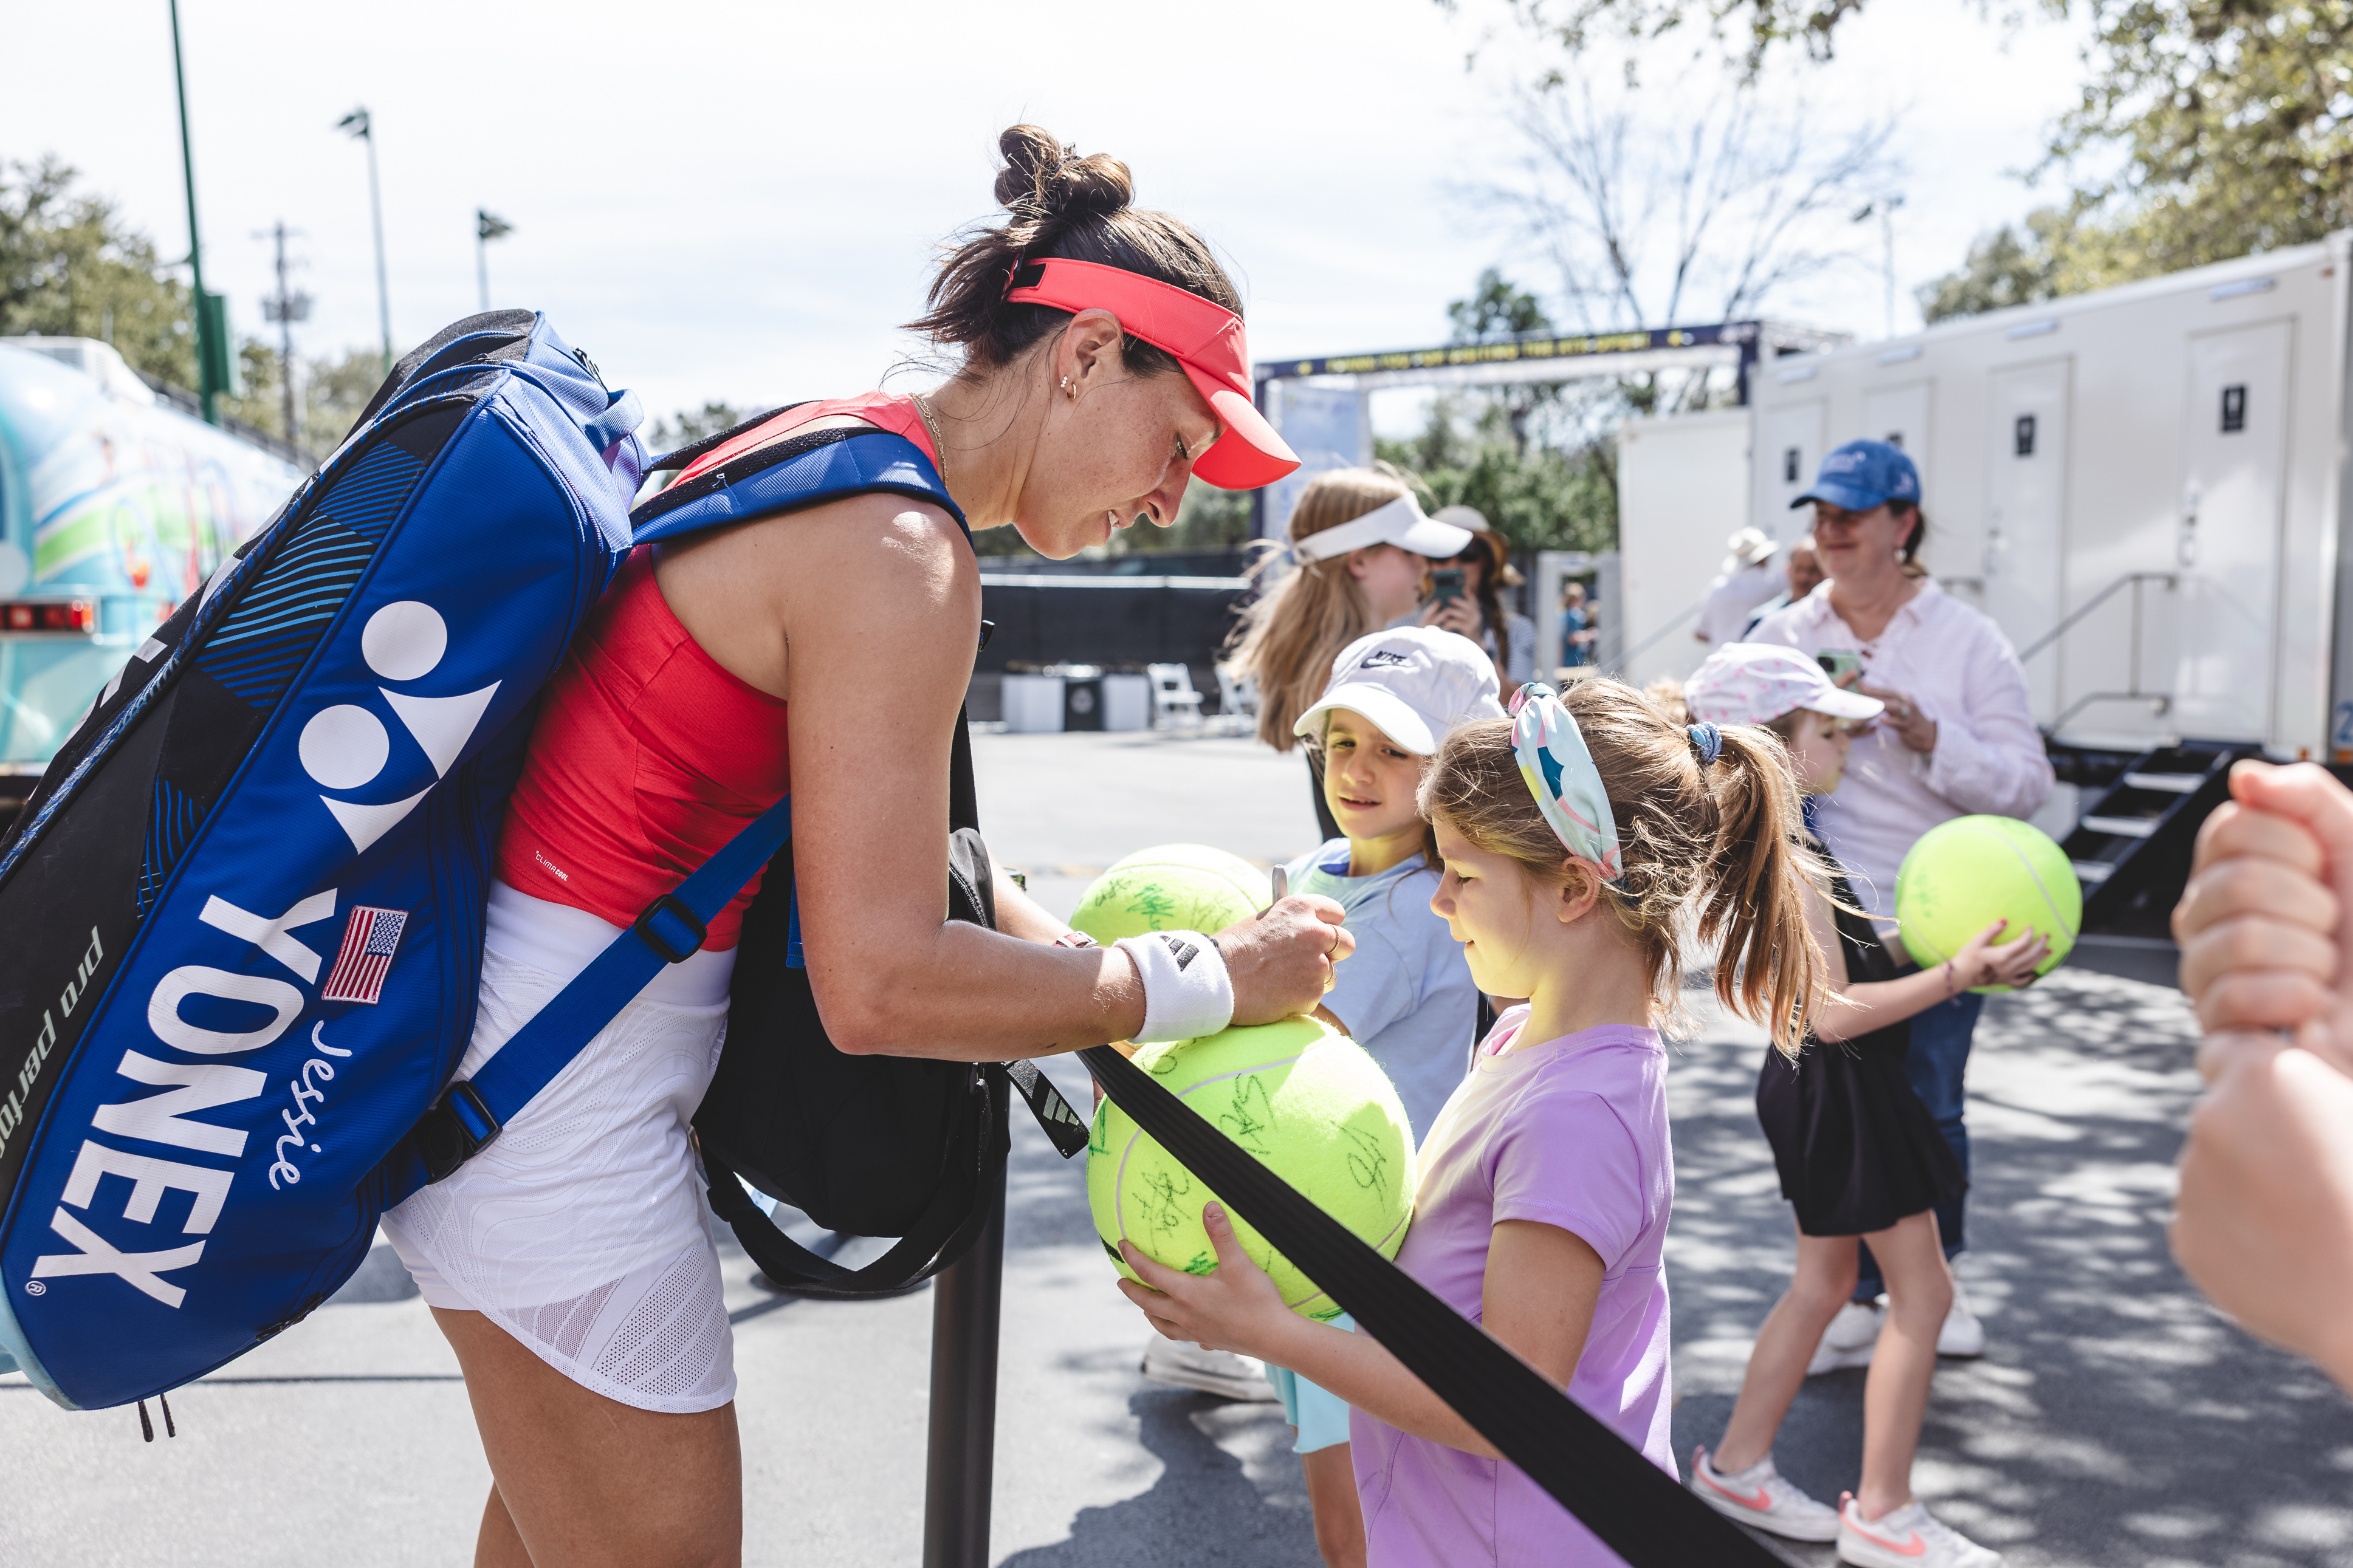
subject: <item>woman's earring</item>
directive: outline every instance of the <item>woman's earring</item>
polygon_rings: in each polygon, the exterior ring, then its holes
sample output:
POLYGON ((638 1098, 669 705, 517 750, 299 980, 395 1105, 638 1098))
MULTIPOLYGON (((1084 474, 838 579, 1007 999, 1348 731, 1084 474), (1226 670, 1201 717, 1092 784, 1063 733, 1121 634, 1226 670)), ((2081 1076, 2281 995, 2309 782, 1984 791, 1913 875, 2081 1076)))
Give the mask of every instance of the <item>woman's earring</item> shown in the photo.
POLYGON ((1074 401, 1077 395, 1077 390, 1072 384, 1070 377, 1066 375, 1060 379, 1060 386, 1069 399, 1074 401))

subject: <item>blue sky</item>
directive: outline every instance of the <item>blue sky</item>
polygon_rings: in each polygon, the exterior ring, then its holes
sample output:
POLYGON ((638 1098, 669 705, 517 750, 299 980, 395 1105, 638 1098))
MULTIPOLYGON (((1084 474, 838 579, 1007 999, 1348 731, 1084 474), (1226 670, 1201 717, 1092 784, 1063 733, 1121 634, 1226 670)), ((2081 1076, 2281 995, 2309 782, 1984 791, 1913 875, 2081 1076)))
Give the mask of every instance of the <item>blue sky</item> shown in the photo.
MULTIPOLYGON (((936 4, 490 4, 417 0, 397 8, 182 0, 207 274, 242 331, 259 331, 274 220, 300 228, 301 282, 318 300, 297 347, 311 353, 375 340, 376 308, 363 153, 332 125, 364 102, 379 128, 395 335, 403 344, 477 307, 471 213, 487 206, 516 226, 490 253, 493 303, 536 305, 658 413, 715 396, 745 405, 863 389, 920 347, 892 329, 918 310, 933 244, 987 212, 996 132, 1020 118, 1133 165, 1142 202, 1186 216, 1226 255, 1248 299, 1253 351, 1262 359, 1442 341, 1445 305, 1492 263, 1545 289, 1546 268, 1464 191, 1505 174, 1517 152, 1499 99, 1538 58, 1493 0, 1463 0, 1451 15, 1427 0, 1199 0, 1184 7, 1037 0, 1016 7, 936 4)), ((1874 0, 1823 68, 1785 58, 1774 79, 1827 132, 1900 110, 1899 327, 1918 322, 1907 289, 1957 264, 1972 235, 2021 215, 2037 198, 2005 173, 2033 161, 2039 131, 2074 94, 2073 31, 2041 22, 2009 36, 1966 0, 1874 0)), ((14 7, 5 29, 16 68, 0 102, 0 157, 64 156, 176 255, 186 240, 164 0, 14 7)), ((1774 314, 1875 337, 1882 331, 1875 229, 1862 265, 1780 301, 1774 314)), ((1715 83, 1657 52, 1644 61, 1647 91, 1672 113, 1715 83)))

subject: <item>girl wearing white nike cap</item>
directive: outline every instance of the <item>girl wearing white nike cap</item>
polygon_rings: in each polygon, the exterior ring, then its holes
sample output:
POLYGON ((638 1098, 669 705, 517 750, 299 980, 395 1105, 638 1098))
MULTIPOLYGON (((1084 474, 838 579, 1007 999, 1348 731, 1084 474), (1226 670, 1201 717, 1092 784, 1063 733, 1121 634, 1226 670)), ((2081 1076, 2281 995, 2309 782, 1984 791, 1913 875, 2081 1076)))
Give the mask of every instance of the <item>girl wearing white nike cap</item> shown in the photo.
MULTIPOLYGON (((1806 918, 1821 950, 1843 960, 1831 968, 1805 1049, 1795 1059, 1767 1049, 1756 1103, 1799 1231, 1794 1280, 1758 1331, 1737 1404, 1716 1450, 1694 1450, 1690 1488, 1722 1514, 1792 1540, 1837 1542, 1841 1560, 1863 1568, 1993 1568, 2000 1557, 1941 1523, 1912 1495, 1910 1477, 1953 1285, 1937 1235, 1935 1204, 1955 1200, 1967 1185, 1958 1163, 1904 1072, 1911 1016, 1979 984, 2019 984, 2048 953, 2048 941, 2031 931, 1998 947, 2006 921, 1986 927, 1942 967, 1897 978, 1883 936, 1858 910, 1842 868, 1821 849, 1831 874, 1830 900, 1809 889, 1806 918), (1883 1271, 1891 1303, 1865 1386, 1865 1425, 1861 1487, 1834 1510, 1778 1476, 1770 1447, 1827 1324, 1850 1297, 1859 1268, 1857 1237, 1867 1239, 1883 1271)), ((1850 747, 1846 725, 1878 716, 1883 701, 1834 687, 1815 660, 1784 645, 1729 644, 1715 651, 1683 689, 1690 720, 1720 725, 1761 725, 1781 737, 1808 804, 1837 788, 1850 747)))
MULTIPOLYGON (((1332 662, 1324 695, 1293 721, 1293 731, 1322 761, 1321 787, 1342 833, 1284 868, 1289 889, 1338 900, 1357 950, 1315 1012, 1364 1047, 1396 1085, 1419 1145, 1466 1071, 1477 1031, 1480 996, 1461 948, 1430 904, 1443 870, 1418 799, 1422 776, 1448 731, 1468 720, 1504 717, 1493 661, 1472 641, 1452 631, 1421 627, 1379 631, 1352 641, 1332 662)), ((1294 1426, 1321 1552, 1328 1568, 1349 1568, 1365 1561, 1364 1531, 1348 1443, 1348 1406, 1338 1396, 1278 1366, 1266 1369, 1294 1426)))

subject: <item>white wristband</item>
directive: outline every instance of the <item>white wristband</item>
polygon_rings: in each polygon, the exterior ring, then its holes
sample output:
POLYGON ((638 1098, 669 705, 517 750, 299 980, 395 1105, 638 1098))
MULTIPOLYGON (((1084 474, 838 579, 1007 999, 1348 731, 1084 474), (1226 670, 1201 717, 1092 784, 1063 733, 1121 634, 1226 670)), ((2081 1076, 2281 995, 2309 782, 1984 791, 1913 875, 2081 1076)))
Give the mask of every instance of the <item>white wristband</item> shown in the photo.
POLYGON ((1120 939, 1115 944, 1136 966, 1145 994, 1145 1019, 1133 1039, 1138 1044, 1184 1040, 1219 1033, 1230 1025, 1234 1008, 1233 986, 1221 952, 1208 936, 1192 931, 1171 931, 1120 939))

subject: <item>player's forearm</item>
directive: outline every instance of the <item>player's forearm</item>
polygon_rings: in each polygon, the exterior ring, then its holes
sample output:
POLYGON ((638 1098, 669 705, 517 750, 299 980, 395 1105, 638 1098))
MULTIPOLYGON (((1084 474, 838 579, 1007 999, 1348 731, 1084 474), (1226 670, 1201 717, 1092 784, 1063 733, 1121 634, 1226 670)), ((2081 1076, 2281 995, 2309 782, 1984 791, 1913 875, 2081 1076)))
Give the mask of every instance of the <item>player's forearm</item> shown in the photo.
POLYGON ((1285 1313, 1290 1321, 1277 1329, 1263 1350, 1265 1359, 1327 1389, 1353 1406, 1406 1433, 1485 1458, 1501 1458, 1500 1452, 1380 1343, 1364 1335, 1285 1313))
POLYGON ((1063 949, 1015 939, 961 921, 946 921, 918 942, 901 948, 809 953, 812 982, 829 1037, 849 1054, 881 1054, 983 1062, 1051 1055, 1131 1037, 1144 1026, 1144 991, 1133 962, 1117 948, 1063 949))

